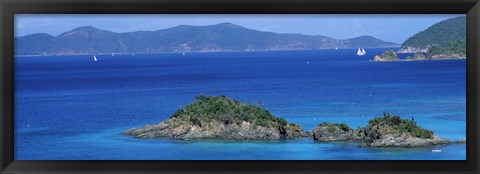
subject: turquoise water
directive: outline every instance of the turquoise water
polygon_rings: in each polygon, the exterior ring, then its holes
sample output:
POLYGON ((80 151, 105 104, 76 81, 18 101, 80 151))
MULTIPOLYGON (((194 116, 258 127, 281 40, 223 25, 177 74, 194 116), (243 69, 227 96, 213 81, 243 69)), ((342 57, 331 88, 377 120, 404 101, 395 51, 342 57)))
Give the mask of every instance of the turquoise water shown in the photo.
MULTIPOLYGON (((466 144, 419 148, 359 148, 356 143, 318 143, 306 138, 291 140, 265 141, 177 140, 169 139, 137 139, 119 134, 127 129, 160 122, 168 117, 177 109, 193 101, 193 97, 198 94, 223 95, 247 103, 263 102, 265 107, 274 115, 299 124, 308 131, 321 122, 344 122, 354 128, 365 125, 369 119, 379 116, 386 112, 408 118, 415 117, 418 125, 433 130, 435 135, 454 140, 466 138, 465 120, 466 106, 465 86, 466 62, 461 60, 377 63, 367 61, 375 54, 381 53, 386 49, 369 49, 366 57, 356 57, 356 50, 344 50, 210 53, 168 54, 144 55, 97 55, 99 62, 93 62, 92 56, 69 56, 15 57, 15 160, 72 160, 193 159, 254 159, 295 160, 308 159, 331 160, 420 160, 424 159, 443 160, 466 160, 466 144), (441 153, 433 153, 431 149, 442 149, 441 153)), ((400 54, 404 57, 410 54, 400 54)))

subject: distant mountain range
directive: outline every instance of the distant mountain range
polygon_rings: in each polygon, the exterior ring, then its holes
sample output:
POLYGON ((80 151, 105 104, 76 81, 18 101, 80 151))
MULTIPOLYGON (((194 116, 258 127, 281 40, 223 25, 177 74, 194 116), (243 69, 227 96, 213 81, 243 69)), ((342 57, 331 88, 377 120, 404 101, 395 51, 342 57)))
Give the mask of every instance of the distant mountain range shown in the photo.
POLYGON ((250 29, 230 23, 221 23, 216 25, 202 26, 196 26, 182 25, 166 29, 154 31, 139 31, 123 33, 119 33, 98 29, 91 26, 83 26, 63 33, 55 37, 51 35, 40 33, 15 38, 15 55, 71 55, 94 54, 117 53, 153 53, 176 52, 212 52, 235 51, 262 51, 285 50, 310 50, 342 48, 376 48, 401 47, 396 43, 383 41, 371 36, 364 36, 343 40, 338 40, 324 36, 318 35, 317 36, 298 34, 281 34, 250 29))
MULTIPOLYGON (((440 47, 444 50, 444 48, 452 48, 452 45, 463 46, 461 45, 466 45, 466 17, 456 17, 441 21, 431 26, 425 30, 418 33, 412 36, 405 41, 398 52, 402 53, 429 52, 433 48, 440 47)), ((459 47, 457 50, 461 50, 459 47)), ((465 47, 462 49, 465 50, 465 47)))

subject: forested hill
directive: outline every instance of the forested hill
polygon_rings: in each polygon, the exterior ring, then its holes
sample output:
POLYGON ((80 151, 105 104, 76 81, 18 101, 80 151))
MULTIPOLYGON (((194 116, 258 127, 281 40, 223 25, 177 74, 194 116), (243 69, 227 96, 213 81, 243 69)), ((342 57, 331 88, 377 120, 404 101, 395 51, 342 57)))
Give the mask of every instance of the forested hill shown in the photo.
POLYGON ((460 39, 462 40, 458 40, 452 41, 446 44, 431 47, 428 52, 428 57, 431 59, 462 59, 466 58, 466 40, 464 39, 460 39))
POLYGON ((433 25, 425 30, 418 33, 407 39, 402 45, 398 52, 403 53, 428 52, 432 46, 438 46, 443 47, 442 45, 450 44, 450 46, 455 45, 462 45, 460 44, 456 44, 453 42, 466 39, 466 17, 457 17, 444 20, 433 25))
POLYGON ((216 25, 200 26, 196 26, 182 25, 165 29, 153 31, 139 31, 124 33, 117 33, 100 29, 90 26, 80 27, 63 33, 58 36, 53 36, 46 34, 34 34, 15 38, 15 55, 68 55, 124 53, 148 53, 183 52, 214 52, 237 51, 264 51, 287 50, 307 50, 343 48, 355 48, 359 47, 370 48, 400 47, 398 43, 386 42, 370 36, 365 36, 343 40, 338 40, 324 36, 318 35, 288 34, 281 34, 250 29, 230 23, 221 23, 216 25))

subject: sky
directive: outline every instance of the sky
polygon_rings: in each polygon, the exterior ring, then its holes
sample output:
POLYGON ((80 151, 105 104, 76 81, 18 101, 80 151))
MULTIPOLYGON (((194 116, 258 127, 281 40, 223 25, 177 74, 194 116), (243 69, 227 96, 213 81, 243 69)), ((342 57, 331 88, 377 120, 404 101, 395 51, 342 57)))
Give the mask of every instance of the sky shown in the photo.
POLYGON ((199 26, 212 25, 225 22, 233 23, 247 28, 278 33, 297 33, 309 35, 321 35, 337 39, 346 39, 365 35, 369 35, 387 41, 401 43, 413 35, 440 21, 450 18, 460 16, 466 16, 463 14, 430 14, 426 15, 422 14, 417 15, 413 14, 382 15, 378 14, 348 14, 343 15, 331 14, 273 14, 269 15, 253 14, 228 14, 222 15, 214 14, 107 14, 17 14, 15 17, 15 36, 23 36, 35 33, 45 33, 56 36, 62 33, 81 26, 92 26, 101 29, 116 32, 129 32, 141 30, 148 31, 152 31, 169 28, 180 25, 192 25, 199 26))

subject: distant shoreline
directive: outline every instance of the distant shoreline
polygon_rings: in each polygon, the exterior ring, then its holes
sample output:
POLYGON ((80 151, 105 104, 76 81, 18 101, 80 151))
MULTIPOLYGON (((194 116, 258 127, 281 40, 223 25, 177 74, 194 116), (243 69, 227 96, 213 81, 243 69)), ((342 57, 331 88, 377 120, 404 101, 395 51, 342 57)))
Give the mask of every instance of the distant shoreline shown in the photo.
MULTIPOLYGON (((235 50, 227 51, 229 50, 217 51, 201 51, 189 52, 185 52, 185 54, 189 54, 194 53, 196 54, 201 53, 240 53, 245 52, 243 53, 256 52, 277 52, 298 51, 320 51, 331 50, 335 50, 335 48, 326 48, 322 49, 307 49, 301 50, 297 49, 287 50, 252 50, 248 51, 240 50, 235 50)), ((93 54, 42 54, 20 55, 15 55, 13 56, 24 57, 30 57, 49 56, 89 56, 94 55, 107 56, 111 56, 112 53, 103 53, 95 54, 91 53, 93 54)), ((131 53, 114 53, 112 54, 119 55, 133 55, 131 54, 139 55, 143 55, 164 54, 181 54, 184 52, 169 52, 147 53, 135 53, 129 52, 131 53)), ((365 47, 365 49, 399 49, 400 47, 365 47)), ((357 48, 338 48, 338 50, 357 50, 357 48)))

